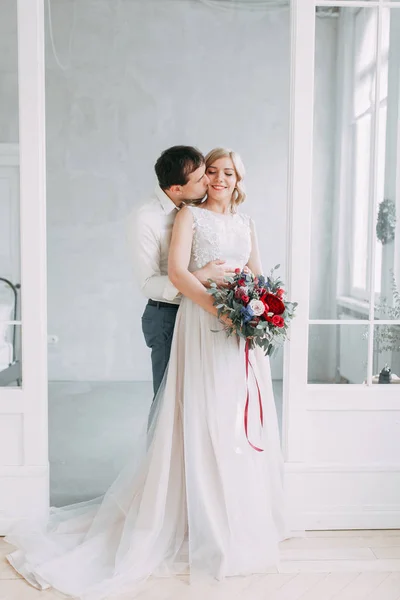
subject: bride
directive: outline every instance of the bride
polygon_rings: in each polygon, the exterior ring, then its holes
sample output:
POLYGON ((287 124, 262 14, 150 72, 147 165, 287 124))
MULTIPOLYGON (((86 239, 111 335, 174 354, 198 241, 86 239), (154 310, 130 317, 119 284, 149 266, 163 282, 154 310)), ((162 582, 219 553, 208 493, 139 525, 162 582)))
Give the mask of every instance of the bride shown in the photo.
POLYGON ((258 348, 250 351, 250 358, 262 397, 265 426, 260 425, 256 402, 250 405, 247 432, 242 422, 248 388, 251 399, 257 393, 255 379, 246 379, 244 341, 237 336, 227 337, 217 316, 212 297, 191 273, 213 260, 220 259, 258 274, 262 272, 253 220, 237 210, 245 198, 243 184, 244 168, 239 156, 232 151, 216 148, 206 156, 206 168, 209 184, 207 199, 202 205, 183 207, 176 216, 169 256, 169 277, 184 296, 176 320, 169 365, 158 393, 157 411, 152 420, 144 456, 134 457, 103 496, 90 501, 51 510, 46 526, 19 524, 5 539, 18 548, 7 557, 12 566, 31 584, 40 589, 52 587, 68 595, 86 600, 96 600, 124 592, 134 592, 145 578, 190 572, 191 579, 207 576, 218 580, 231 576, 265 572, 278 561, 278 544, 286 535, 284 514, 283 467, 268 357, 258 348))

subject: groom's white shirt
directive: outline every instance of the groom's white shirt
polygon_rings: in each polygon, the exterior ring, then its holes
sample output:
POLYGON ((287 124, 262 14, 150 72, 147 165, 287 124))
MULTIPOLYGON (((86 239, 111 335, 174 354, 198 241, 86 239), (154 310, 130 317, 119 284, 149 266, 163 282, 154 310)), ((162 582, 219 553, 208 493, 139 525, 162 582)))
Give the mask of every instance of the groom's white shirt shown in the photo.
POLYGON ((145 296, 150 299, 179 305, 180 299, 180 293, 168 278, 168 256, 173 224, 178 210, 176 206, 161 188, 157 185, 151 198, 138 209, 129 227, 130 244, 135 250, 135 262, 138 266, 140 286, 145 296))

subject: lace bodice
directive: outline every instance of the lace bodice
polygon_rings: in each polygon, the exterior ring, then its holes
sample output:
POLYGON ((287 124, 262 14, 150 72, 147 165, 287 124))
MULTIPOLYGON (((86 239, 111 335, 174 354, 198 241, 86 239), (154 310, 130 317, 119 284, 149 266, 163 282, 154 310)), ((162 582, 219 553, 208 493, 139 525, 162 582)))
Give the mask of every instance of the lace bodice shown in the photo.
POLYGON ((250 218, 246 215, 238 213, 230 215, 219 214, 203 208, 188 206, 194 218, 193 228, 194 230, 190 265, 189 269, 193 271, 201 268, 211 261, 218 259, 224 260, 232 266, 243 267, 249 260, 251 249, 251 233, 250 218))

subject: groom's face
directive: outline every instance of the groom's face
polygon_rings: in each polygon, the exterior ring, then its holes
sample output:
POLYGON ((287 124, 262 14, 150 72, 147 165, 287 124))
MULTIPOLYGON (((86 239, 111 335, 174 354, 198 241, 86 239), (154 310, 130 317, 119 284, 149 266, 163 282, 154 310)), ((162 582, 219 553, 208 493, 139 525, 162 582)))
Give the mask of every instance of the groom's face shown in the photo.
POLYGON ((205 166, 204 164, 190 174, 188 181, 185 185, 181 186, 182 197, 184 201, 193 200, 198 200, 203 198, 206 194, 208 186, 209 180, 205 172, 205 166))

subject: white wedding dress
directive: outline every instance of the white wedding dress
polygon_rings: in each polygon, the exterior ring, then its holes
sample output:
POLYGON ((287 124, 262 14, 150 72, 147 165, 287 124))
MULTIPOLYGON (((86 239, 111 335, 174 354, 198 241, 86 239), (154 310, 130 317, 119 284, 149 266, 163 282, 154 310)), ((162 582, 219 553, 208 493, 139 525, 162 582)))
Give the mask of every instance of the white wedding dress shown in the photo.
MULTIPOLYGON (((8 556, 9 563, 31 584, 41 589, 52 587, 68 595, 86 600, 96 600, 128 591, 130 599, 149 575, 164 576, 189 572, 193 583, 197 578, 211 577, 214 581, 228 576, 262 573, 278 562, 278 542, 287 535, 284 521, 283 466, 268 358, 259 349, 250 351, 251 367, 247 385, 244 342, 235 336, 227 337, 217 319, 185 297, 178 311, 169 365, 156 400, 157 409, 143 455, 135 455, 104 496, 90 501, 52 510, 46 525, 20 523, 5 539, 18 548, 8 556), (255 376, 262 396, 264 423, 261 427, 255 376), (247 435, 243 424, 248 385, 250 399, 247 435), (262 450, 256 451, 249 442, 262 450)), ((197 269, 214 259, 222 258, 232 265, 243 267, 249 258, 253 236, 250 219, 243 214, 221 215, 199 207, 191 207, 194 233, 190 269, 197 269)))

